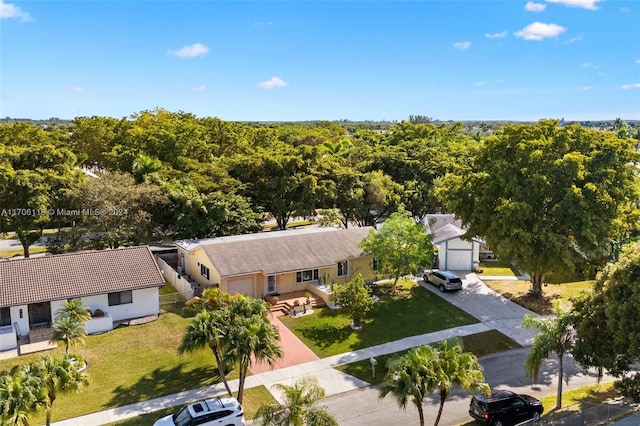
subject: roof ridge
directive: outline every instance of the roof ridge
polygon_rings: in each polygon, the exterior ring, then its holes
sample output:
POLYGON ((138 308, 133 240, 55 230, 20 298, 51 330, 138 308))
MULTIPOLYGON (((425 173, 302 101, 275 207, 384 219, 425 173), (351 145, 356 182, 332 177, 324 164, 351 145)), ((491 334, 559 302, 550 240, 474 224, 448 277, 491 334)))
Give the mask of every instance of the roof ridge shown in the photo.
POLYGON ((148 245, 140 245, 141 246, 120 247, 113 249, 109 248, 103 249, 96 249, 62 253, 54 254, 45 253, 45 256, 30 257, 26 258, 22 257, 23 258, 6 259, 2 262, 15 262, 32 260, 39 259, 46 259, 66 257, 89 254, 120 251, 124 251, 134 249, 147 248, 149 251, 151 253, 148 245))

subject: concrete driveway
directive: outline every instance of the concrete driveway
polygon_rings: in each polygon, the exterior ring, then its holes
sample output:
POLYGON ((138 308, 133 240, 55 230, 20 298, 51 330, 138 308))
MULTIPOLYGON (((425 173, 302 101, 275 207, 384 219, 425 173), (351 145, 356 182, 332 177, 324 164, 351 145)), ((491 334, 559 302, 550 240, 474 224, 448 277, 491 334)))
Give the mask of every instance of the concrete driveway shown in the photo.
POLYGON ((538 315, 514 303, 492 290, 481 281, 474 272, 452 271, 463 280, 463 289, 456 292, 440 292, 435 285, 429 284, 420 279, 417 283, 473 316, 490 328, 497 330, 511 338, 522 346, 531 346, 536 331, 523 329, 520 325, 525 314, 538 315))

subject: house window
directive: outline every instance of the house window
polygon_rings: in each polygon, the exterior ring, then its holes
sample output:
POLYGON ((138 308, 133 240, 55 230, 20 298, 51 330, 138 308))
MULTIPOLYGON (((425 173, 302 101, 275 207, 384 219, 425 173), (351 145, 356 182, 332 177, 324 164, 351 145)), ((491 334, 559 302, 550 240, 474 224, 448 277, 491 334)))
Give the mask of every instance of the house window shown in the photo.
POLYGON ((0 309, 0 326, 7 326, 11 325, 10 307, 4 307, 0 309))
POLYGON ((380 261, 375 256, 373 259, 372 266, 372 270, 375 271, 379 271, 380 269, 380 261))
POLYGON ((318 280, 319 274, 318 269, 314 269, 312 270, 308 270, 298 271, 296 274, 296 282, 298 283, 307 282, 315 280, 318 280))
POLYGON ((338 262, 337 265, 337 276, 344 276, 348 275, 348 262, 346 261, 342 262, 338 262))
POLYGON ((207 279, 208 281, 210 277, 210 271, 208 267, 202 264, 200 266, 201 271, 201 275, 207 279))
POLYGON ((132 291, 132 290, 112 293, 108 293, 108 305, 113 306, 132 303, 132 291))

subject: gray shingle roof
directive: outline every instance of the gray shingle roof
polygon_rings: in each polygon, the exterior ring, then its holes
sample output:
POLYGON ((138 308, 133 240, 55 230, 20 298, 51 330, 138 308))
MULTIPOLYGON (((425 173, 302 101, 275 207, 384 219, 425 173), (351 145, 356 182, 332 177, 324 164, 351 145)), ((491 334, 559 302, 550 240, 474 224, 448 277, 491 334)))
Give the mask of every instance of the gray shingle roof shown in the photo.
POLYGON ((165 281, 148 247, 141 246, 128 248, 55 255, 9 260, 0 262, 0 307, 12 306, 122 291, 161 286, 165 281))
MULTIPOLYGON (((357 246, 368 234, 372 227, 343 229, 327 228, 313 228, 245 235, 234 237, 226 237, 209 240, 200 244, 203 248, 221 277, 226 277, 262 271, 266 275, 306 269, 313 269, 334 265, 339 261, 362 257, 367 254, 357 246)), ((190 242, 189 248, 195 248, 194 242, 190 242)))

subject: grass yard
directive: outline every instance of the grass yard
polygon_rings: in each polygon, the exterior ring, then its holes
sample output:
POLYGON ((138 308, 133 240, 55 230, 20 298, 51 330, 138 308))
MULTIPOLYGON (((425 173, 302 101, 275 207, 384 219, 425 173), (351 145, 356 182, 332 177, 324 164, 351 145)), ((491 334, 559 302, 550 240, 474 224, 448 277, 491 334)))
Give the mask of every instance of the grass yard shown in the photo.
POLYGON ((555 302, 559 301, 561 307, 565 310, 570 310, 572 305, 569 299, 583 291, 590 291, 594 281, 583 281, 569 282, 558 284, 548 284, 543 287, 543 298, 535 298, 530 295, 531 283, 528 281, 492 281, 486 280, 485 284, 508 299, 536 313, 545 315, 553 313, 555 302))
MULTIPOLYGON (((263 385, 258 387, 245 389, 245 393, 244 400, 242 405, 245 413, 245 419, 253 419, 257 410, 261 406, 272 402, 274 399, 267 389, 263 385)), ((153 424, 154 421, 165 416, 178 411, 180 407, 175 407, 139 416, 129 419, 109 424, 109 426, 147 426, 153 424)))
MULTIPOLYGON (((483 333, 461 337, 464 349, 464 351, 474 353, 477 357, 492 353, 499 352, 520 347, 516 342, 495 330, 491 330, 483 333)), ((386 371, 386 365, 389 360, 398 356, 402 356, 406 351, 394 353, 376 357, 378 364, 376 368, 376 377, 372 377, 372 368, 369 360, 365 360, 340 366, 336 368, 341 371, 373 384, 378 384, 382 382, 386 371)))
MULTIPOLYGON (((60 395, 53 406, 53 417, 54 421, 121 406, 215 383, 217 372, 213 356, 209 350, 202 350, 183 356, 178 355, 177 350, 189 320, 175 313, 168 312, 162 314, 157 321, 145 325, 121 327, 107 333, 87 337, 85 346, 76 347, 75 352, 84 357, 88 362, 89 386, 79 393, 60 395)), ((9 371, 13 368, 38 360, 43 353, 27 355, 7 360, 0 361, 0 371, 9 371)), ((58 349, 45 354, 61 354, 65 351, 62 344, 58 349)), ((42 414, 31 423, 41 424, 44 422, 44 415, 42 414)), ((233 371, 228 378, 238 378, 233 371)))
MULTIPOLYGON (((9 250, 0 251, 0 258, 9 258, 18 255, 23 256, 24 252, 22 248, 19 249, 9 250)), ((32 246, 29 250, 30 255, 41 253, 45 253, 47 251, 46 247, 40 246, 32 246)))
POLYGON ((362 331, 355 331, 350 328, 351 319, 339 311, 327 308, 317 309, 313 314, 297 318, 285 316, 279 318, 290 329, 315 353, 322 358, 407 337, 478 322, 478 320, 450 304, 438 296, 421 287, 411 280, 400 280, 396 294, 390 294, 391 284, 379 284, 375 290, 379 294, 380 300, 364 319, 362 331))
POLYGON ((483 271, 479 273, 479 275, 494 276, 516 276, 520 275, 519 271, 518 271, 508 262, 496 260, 497 261, 488 261, 480 262, 479 269, 483 271))

